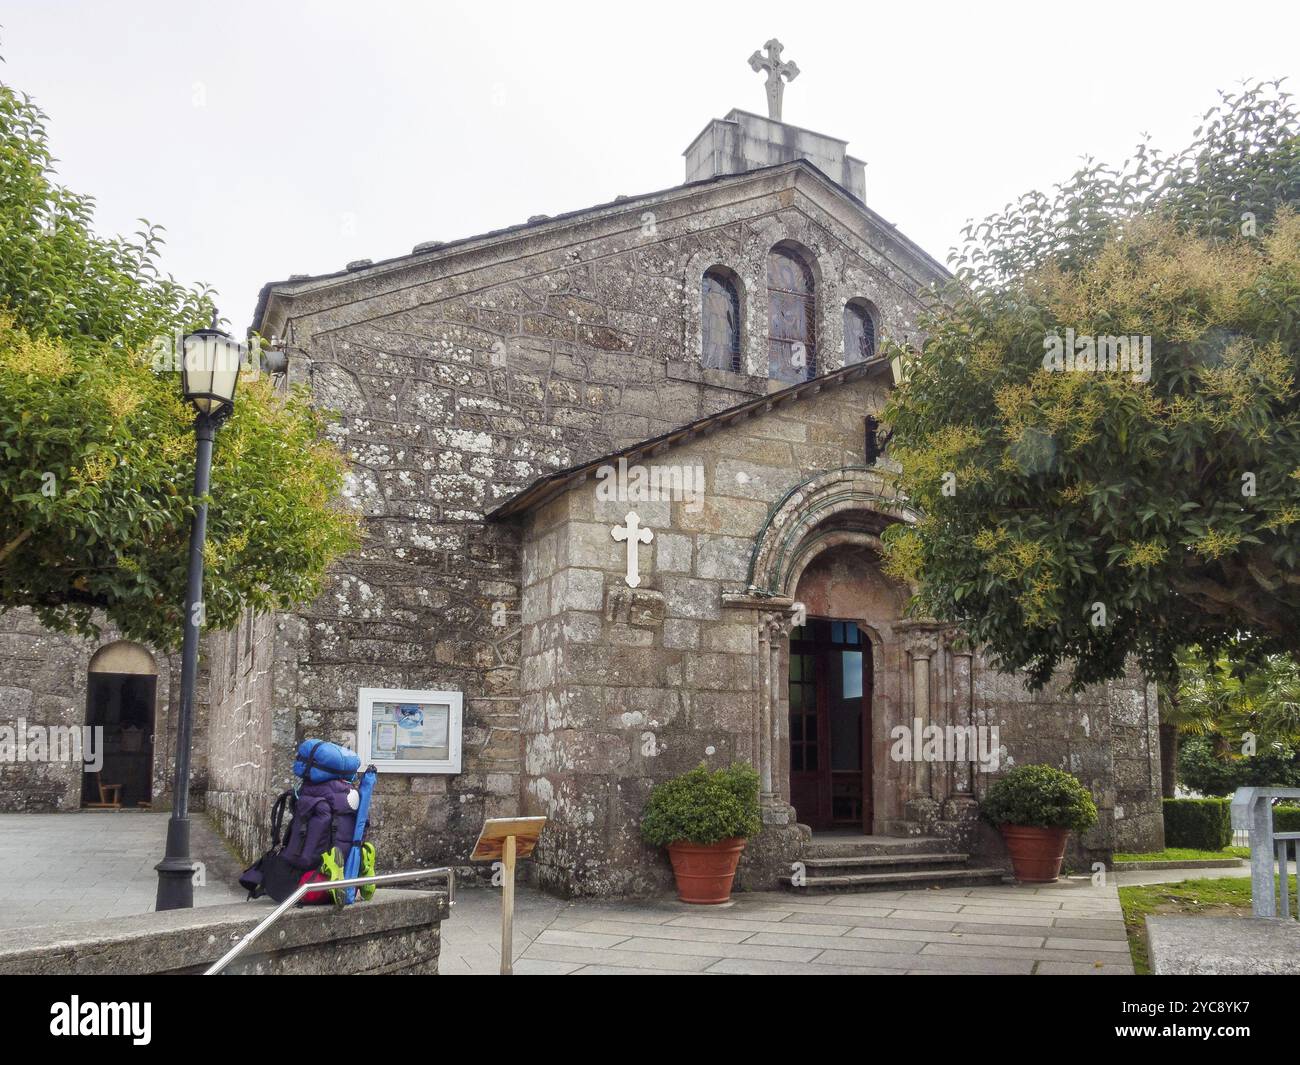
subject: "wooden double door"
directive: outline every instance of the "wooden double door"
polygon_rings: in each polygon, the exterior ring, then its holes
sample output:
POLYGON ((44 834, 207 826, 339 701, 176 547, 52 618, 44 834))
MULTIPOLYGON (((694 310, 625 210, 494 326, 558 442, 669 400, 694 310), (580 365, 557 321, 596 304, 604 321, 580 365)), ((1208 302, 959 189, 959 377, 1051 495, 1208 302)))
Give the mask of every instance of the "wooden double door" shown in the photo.
POLYGON ((816 830, 844 829, 870 833, 872 823, 870 738, 871 726, 872 655, 870 643, 853 620, 811 618, 792 631, 790 640, 789 699, 790 770, 791 801, 800 822, 816 830))

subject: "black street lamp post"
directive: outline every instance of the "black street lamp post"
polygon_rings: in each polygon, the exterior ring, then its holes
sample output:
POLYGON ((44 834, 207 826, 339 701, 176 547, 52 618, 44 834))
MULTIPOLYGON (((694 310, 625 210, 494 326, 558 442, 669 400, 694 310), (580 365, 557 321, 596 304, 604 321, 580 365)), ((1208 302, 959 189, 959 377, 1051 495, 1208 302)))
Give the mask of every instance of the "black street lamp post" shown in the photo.
POLYGON ((194 700, 201 630, 204 620, 203 586, 203 549, 206 533, 207 505, 213 444, 217 428, 231 414, 241 355, 240 345, 217 327, 215 312, 212 327, 184 336, 181 366, 183 395, 195 408, 196 462, 194 485, 195 511, 191 528, 182 653, 181 688, 177 722, 174 793, 164 859, 155 867, 158 873, 156 911, 193 907, 193 863, 190 857, 190 827, 188 811, 194 700))

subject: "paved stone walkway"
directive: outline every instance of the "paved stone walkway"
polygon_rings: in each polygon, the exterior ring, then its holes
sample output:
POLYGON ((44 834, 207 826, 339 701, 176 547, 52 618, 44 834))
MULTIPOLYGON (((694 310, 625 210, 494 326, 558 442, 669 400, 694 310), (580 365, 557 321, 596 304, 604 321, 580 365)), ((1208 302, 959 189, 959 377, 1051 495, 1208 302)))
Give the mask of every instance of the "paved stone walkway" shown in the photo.
MULTIPOLYGON (((1101 889, 1082 879, 1036 888, 1013 886, 939 889, 850 895, 739 894, 723 907, 692 907, 672 899, 624 901, 563 901, 522 886, 517 891, 515 930, 516 971, 521 974, 702 973, 1131 973, 1116 885, 1249 874, 1244 868, 1118 873, 1101 889)), ((167 813, 139 811, 3 815, 0 823, 0 929, 132 915, 152 911, 156 887, 155 865, 163 853, 167 813)), ((497 890, 465 884, 443 933, 441 971, 448 975, 496 973, 499 968, 500 896, 497 890)), ((202 815, 192 820, 193 854, 206 865, 206 884, 195 888, 196 906, 242 901, 244 893, 234 885, 240 866, 202 815)))
MULTIPOLYGON (((720 908, 692 906, 672 900, 562 902, 522 887, 518 892, 515 928, 515 971, 520 974, 716 973, 735 974, 1129 974, 1133 972, 1115 885, 1097 888, 1087 881, 1066 881, 1037 888, 1016 886, 953 888, 844 895, 796 895, 788 893, 742 893, 720 908)), ((496 973, 499 967, 499 892, 466 886, 444 931, 440 970, 445 974, 496 973)))
MULTIPOLYGON (((126 810, 49 814, 0 814, 0 893, 0 929, 133 915, 153 911, 158 876, 154 868, 165 851, 167 812, 126 810)), ((191 853, 205 865, 205 885, 194 887, 195 906, 241 901, 247 894, 237 887, 238 865, 202 814, 191 818, 191 853)))

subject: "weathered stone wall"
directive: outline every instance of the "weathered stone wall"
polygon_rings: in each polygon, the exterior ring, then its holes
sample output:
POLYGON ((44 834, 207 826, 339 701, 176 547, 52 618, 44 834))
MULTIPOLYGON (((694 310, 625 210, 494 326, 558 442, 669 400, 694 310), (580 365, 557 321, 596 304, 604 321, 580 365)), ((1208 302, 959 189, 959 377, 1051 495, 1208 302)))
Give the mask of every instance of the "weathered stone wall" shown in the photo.
POLYGON ((209 634, 206 644, 211 662, 209 687, 212 706, 210 737, 211 750, 220 756, 213 757, 208 782, 207 805, 220 830, 247 861, 269 848, 270 812, 275 796, 290 785, 295 739, 295 696, 297 684, 297 652, 303 621, 292 615, 246 616, 233 630, 209 634))
MULTIPOLYGON (((1070 836, 1067 866, 1086 872, 1093 862, 1108 861, 1113 851, 1160 850, 1163 846, 1155 692, 1134 668, 1122 679, 1071 693, 1062 675, 1038 691, 1027 690, 1021 676, 998 673, 981 654, 958 654, 946 640, 930 663, 937 723, 997 728, 1001 752, 994 772, 985 772, 977 765, 929 764, 933 796, 981 799, 1000 774, 1018 765, 1045 763, 1072 773, 1089 789, 1098 807, 1099 823, 1087 833, 1070 836)), ((936 820, 928 829, 958 839, 982 860, 998 861, 1005 855, 1001 838, 990 826, 974 821, 975 807, 941 802, 930 813, 936 820)), ((909 810, 903 809, 900 820, 884 823, 886 829, 906 831, 909 810)), ((883 719, 882 727, 908 723, 908 715, 896 720, 883 719)))
MULTIPOLYGON (((12 610, 0 617, 0 726, 15 727, 20 717, 33 726, 80 726, 86 723, 88 671, 91 658, 98 649, 122 638, 112 626, 103 625, 99 639, 83 639, 46 630, 28 610, 12 610)), ((78 810, 82 794, 82 765, 48 762, 7 763, 0 760, 0 811, 48 812, 78 810)), ((179 692, 180 656, 151 652, 158 670, 156 694, 152 792, 154 808, 170 807, 175 767, 175 723, 179 692)), ((196 697, 191 787, 191 804, 202 810, 207 784, 207 721, 206 668, 201 660, 196 697)))
MULTIPOLYGON (((21 717, 30 724, 68 726, 84 724, 86 709, 86 670, 93 648, 87 642, 52 633, 42 627, 29 611, 13 611, 0 618, 0 725, 16 728, 21 717)), ((0 763, 0 810, 30 812, 70 811, 80 808, 82 787, 82 766, 64 763, 0 763)))
MULTIPOLYGON (((367 544, 338 566, 326 592, 306 610, 296 657, 295 734, 351 739, 359 687, 459 689, 465 693, 464 771, 455 777, 383 775, 378 789, 375 827, 389 861, 464 858, 484 817, 517 813, 520 793, 518 529, 483 522, 484 513, 543 474, 668 429, 767 390, 765 270, 768 251, 778 241, 793 240, 808 250, 818 281, 818 350, 822 369, 839 365, 844 301, 865 296, 879 308, 883 333, 903 335, 910 329, 937 268, 873 216, 868 216, 803 163, 615 204, 337 276, 278 285, 258 326, 288 343, 291 380, 309 385, 319 403, 339 414, 332 434, 354 463, 350 494, 366 517, 367 544), (746 375, 700 369, 700 279, 716 263, 731 267, 742 281, 746 375)), ((243 755, 213 746, 213 759, 232 764, 243 755)), ((220 800, 225 807, 256 807, 231 792, 220 800)), ((762 509, 752 498, 736 506, 762 509)))

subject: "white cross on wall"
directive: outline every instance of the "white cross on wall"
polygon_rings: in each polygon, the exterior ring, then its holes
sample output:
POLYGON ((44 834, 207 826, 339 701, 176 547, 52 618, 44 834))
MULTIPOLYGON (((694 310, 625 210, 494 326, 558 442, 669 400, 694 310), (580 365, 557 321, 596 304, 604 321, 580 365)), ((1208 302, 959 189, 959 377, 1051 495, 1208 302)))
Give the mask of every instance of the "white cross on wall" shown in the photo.
POLYGON ((627 541, 627 546, 625 583, 634 588, 640 585, 639 564, 639 543, 649 544, 653 539, 652 529, 640 527, 640 519, 634 510, 625 515, 625 525, 612 527, 611 534, 616 541, 627 541))

